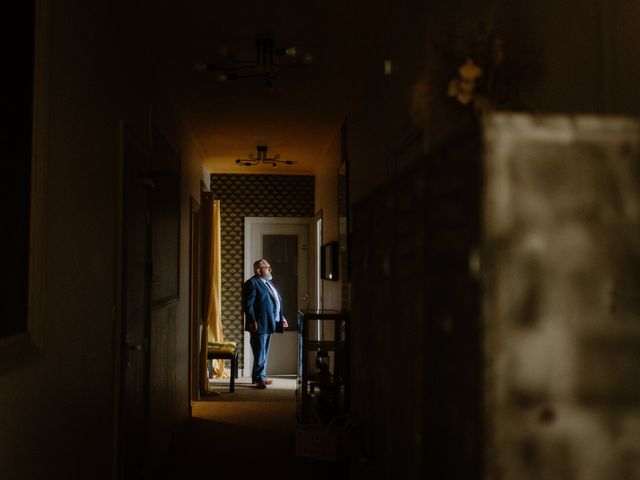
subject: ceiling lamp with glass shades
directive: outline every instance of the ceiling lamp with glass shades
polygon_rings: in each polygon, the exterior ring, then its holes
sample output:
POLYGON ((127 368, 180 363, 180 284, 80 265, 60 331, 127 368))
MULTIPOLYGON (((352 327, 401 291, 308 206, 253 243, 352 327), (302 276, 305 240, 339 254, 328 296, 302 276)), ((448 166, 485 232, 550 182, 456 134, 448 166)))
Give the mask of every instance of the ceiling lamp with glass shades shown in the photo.
POLYGON ((200 61, 195 63, 195 71, 208 71, 216 73, 219 81, 230 81, 249 78, 262 79, 266 87, 272 87, 282 71, 307 67, 313 60, 311 53, 303 53, 295 46, 284 48, 276 48, 273 39, 258 39, 255 43, 256 53, 254 58, 246 59, 235 58, 226 48, 220 49, 224 59, 218 64, 212 64, 200 61))

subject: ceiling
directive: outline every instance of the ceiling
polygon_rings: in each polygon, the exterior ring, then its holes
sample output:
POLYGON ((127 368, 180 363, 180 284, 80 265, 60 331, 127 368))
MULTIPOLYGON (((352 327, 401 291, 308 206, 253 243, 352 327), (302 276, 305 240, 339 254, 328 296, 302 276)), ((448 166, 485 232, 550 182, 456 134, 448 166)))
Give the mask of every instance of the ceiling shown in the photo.
POLYGON ((328 0, 301 7, 300 3, 287 0, 275 2, 218 2, 196 0, 188 2, 157 2, 141 6, 141 34, 151 63, 201 151, 208 171, 219 173, 312 173, 338 133, 362 74, 367 42, 366 22, 354 2, 328 0), (196 60, 218 65, 225 60, 219 50, 225 46, 235 58, 255 58, 255 40, 259 38, 272 38, 276 47, 296 46, 299 51, 312 53, 313 61, 306 67, 286 70, 279 73, 273 90, 268 89, 260 78, 220 82, 214 72, 197 72, 194 67, 196 60), (281 160, 295 161, 295 166, 236 166, 235 159, 247 159, 249 154, 255 155, 258 144, 268 146, 268 157, 278 154, 281 160))

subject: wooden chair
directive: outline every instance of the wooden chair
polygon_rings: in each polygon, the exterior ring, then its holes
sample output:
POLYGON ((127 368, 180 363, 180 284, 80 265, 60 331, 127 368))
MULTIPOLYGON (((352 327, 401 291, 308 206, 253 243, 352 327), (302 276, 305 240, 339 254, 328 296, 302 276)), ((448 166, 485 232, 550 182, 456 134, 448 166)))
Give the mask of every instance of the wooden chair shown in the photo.
POLYGON ((213 360, 231 360, 231 366, 229 391, 233 394, 235 386, 235 378, 238 378, 238 352, 236 342, 209 342, 207 350, 207 360, 211 366, 213 360))

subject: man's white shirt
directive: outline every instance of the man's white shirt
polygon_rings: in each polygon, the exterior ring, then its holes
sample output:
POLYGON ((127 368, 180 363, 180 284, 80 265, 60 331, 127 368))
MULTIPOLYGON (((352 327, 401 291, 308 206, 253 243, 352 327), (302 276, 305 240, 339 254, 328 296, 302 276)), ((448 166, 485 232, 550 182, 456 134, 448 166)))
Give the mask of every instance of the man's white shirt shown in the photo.
POLYGON ((276 321, 279 322, 280 320, 280 315, 281 307, 280 303, 279 296, 274 286, 267 280, 263 278, 260 278, 262 282, 266 284, 270 291, 276 303, 276 321))

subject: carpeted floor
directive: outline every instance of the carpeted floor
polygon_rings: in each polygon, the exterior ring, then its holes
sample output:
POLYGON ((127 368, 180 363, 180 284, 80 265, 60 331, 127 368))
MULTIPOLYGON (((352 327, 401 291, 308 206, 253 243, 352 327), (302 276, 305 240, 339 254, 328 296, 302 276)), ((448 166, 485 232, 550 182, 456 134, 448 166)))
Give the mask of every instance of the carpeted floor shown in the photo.
POLYGON ((193 408, 193 418, 177 436, 161 473, 160 479, 207 478, 254 478, 261 476, 282 479, 347 479, 349 467, 347 461, 331 462, 300 456, 295 454, 296 404, 295 390, 296 382, 295 377, 273 377, 273 383, 265 390, 257 390, 247 378, 236 379, 235 393, 228 392, 228 380, 214 380, 214 390, 220 394, 196 403, 193 408))

